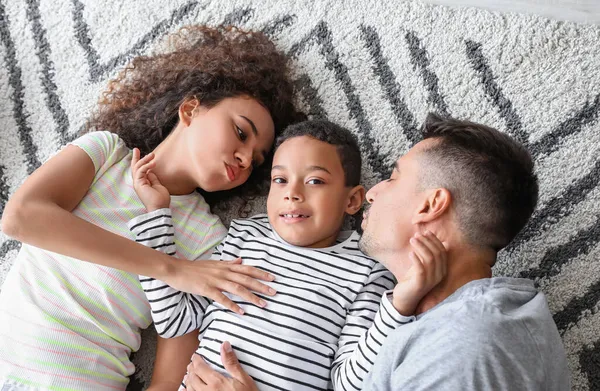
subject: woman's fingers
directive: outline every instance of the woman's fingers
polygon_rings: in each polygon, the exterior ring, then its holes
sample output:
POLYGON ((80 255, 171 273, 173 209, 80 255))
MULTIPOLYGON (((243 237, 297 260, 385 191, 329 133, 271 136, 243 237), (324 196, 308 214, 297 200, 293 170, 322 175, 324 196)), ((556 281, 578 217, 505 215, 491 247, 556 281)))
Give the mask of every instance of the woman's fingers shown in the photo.
POLYGON ((252 266, 239 264, 240 265, 231 265, 228 269, 234 272, 247 275, 251 277, 265 281, 273 281, 275 278, 275 276, 269 273, 257 268, 252 266))
POLYGON ((217 289, 205 294, 205 296, 209 298, 222 305, 233 312, 243 315, 244 313, 243 309, 238 305, 230 299, 222 292, 217 289))

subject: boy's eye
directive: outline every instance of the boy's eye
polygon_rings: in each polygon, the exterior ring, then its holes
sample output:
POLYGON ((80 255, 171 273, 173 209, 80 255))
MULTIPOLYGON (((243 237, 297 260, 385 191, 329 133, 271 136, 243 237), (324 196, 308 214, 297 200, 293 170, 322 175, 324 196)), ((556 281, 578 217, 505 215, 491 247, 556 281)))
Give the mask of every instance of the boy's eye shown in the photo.
POLYGON ((313 185, 325 184, 324 183, 322 180, 318 179, 311 179, 306 183, 313 185))
POLYGON ((240 127, 236 125, 236 129, 239 137, 241 141, 245 141, 247 138, 246 134, 244 132, 240 127))
POLYGON ((284 178, 276 177, 277 178, 273 178, 272 181, 274 183, 281 184, 286 183, 285 179, 284 178))

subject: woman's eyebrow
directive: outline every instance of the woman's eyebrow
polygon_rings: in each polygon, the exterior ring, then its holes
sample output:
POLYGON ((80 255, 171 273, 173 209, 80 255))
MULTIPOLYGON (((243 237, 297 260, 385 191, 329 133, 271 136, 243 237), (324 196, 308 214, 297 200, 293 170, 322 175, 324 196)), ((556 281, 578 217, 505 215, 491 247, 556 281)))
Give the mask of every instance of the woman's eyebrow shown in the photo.
POLYGON ((256 127, 252 120, 242 115, 240 115, 240 117, 246 120, 250 125, 255 136, 258 136, 258 132, 256 127))

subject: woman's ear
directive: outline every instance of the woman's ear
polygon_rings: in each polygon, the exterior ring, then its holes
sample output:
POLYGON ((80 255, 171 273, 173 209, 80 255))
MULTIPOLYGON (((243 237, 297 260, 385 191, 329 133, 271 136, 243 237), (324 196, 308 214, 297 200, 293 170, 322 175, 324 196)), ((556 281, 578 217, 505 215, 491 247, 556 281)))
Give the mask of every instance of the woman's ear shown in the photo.
POLYGON ((365 196, 366 192, 364 187, 362 185, 358 185, 351 189, 349 193, 348 198, 347 205, 345 211, 347 214, 352 215, 356 214, 362 206, 365 200, 365 196))
POLYGON ((179 108, 179 118, 180 122, 186 126, 190 125, 196 109, 201 105, 198 99, 194 97, 190 98, 186 98, 179 108))

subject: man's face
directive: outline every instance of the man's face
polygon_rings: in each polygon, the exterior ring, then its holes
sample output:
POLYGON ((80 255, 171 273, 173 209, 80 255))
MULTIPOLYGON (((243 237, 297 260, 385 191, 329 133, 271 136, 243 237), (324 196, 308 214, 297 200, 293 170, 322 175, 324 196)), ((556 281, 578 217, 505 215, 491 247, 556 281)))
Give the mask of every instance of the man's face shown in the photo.
POLYGON ((373 257, 389 268, 393 261, 395 271, 401 272, 410 266, 408 255, 410 249, 409 240, 416 231, 417 227, 414 221, 414 217, 425 199, 426 194, 419 189, 419 153, 432 140, 424 140, 416 145, 405 155, 398 159, 390 178, 379 183, 368 191, 366 198, 370 204, 365 213, 361 227, 363 231, 359 244, 362 251, 366 254, 373 257))

